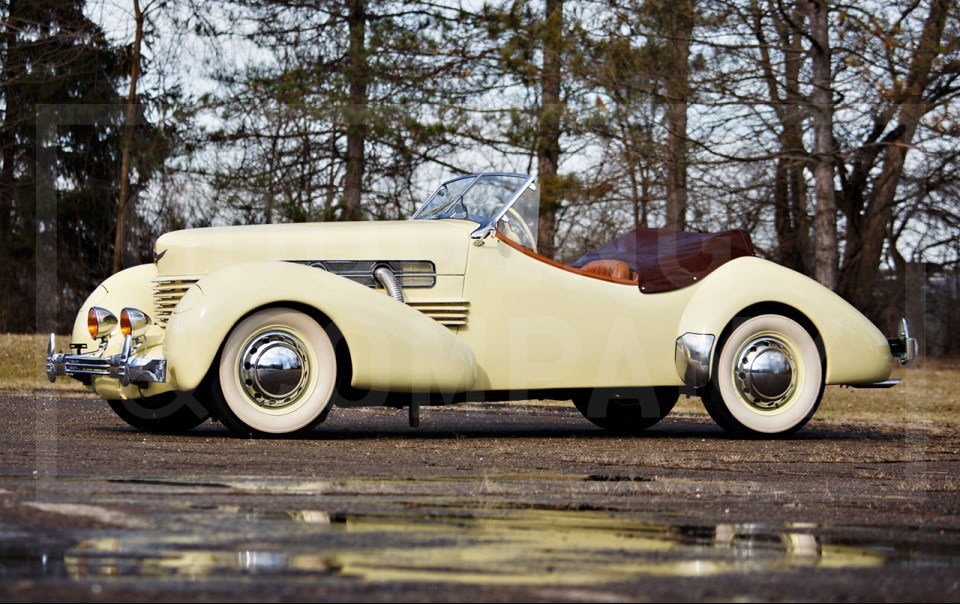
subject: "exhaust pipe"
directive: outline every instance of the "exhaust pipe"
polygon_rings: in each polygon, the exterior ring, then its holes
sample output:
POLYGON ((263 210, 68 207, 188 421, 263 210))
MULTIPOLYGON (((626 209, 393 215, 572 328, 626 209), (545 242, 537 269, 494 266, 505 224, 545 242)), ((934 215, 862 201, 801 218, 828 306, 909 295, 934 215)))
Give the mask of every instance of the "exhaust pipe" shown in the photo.
POLYGON ((385 266, 380 265, 374 271, 374 276, 378 282, 382 285, 389 295, 399 302, 403 303, 404 301, 402 290, 392 270, 385 266))

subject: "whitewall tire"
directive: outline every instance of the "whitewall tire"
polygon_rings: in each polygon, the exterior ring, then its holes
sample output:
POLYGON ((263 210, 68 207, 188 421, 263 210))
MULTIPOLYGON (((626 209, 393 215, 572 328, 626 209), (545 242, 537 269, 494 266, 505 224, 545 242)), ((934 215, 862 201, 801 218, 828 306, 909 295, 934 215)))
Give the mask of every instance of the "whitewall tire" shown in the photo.
POLYGON ((783 315, 765 314, 748 318, 738 318, 715 356, 711 381, 703 397, 706 408, 715 421, 728 432, 749 435, 775 435, 793 432, 803 427, 816 411, 822 398, 824 386, 823 361, 813 337, 801 324, 783 315))
POLYGON ((309 430, 324 418, 331 402, 336 384, 337 368, 334 346, 326 330, 310 316, 290 308, 269 308, 252 313, 234 327, 223 346, 213 390, 215 400, 223 423, 234 432, 245 435, 266 434, 289 434, 309 430))

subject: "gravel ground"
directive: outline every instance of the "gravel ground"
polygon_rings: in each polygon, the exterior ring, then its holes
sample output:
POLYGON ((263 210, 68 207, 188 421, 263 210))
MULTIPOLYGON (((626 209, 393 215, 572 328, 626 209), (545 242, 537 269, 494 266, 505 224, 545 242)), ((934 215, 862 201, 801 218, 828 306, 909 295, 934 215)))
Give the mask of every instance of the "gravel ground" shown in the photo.
POLYGON ((4 600, 285 600, 418 601, 527 600, 568 601, 697 600, 960 601, 960 424, 924 422, 896 423, 817 420, 791 439, 731 440, 703 415, 676 414, 637 438, 613 436, 591 426, 571 406, 513 403, 424 408, 420 429, 408 428, 404 411, 376 408, 334 410, 327 421, 305 438, 266 440, 236 439, 214 422, 176 436, 139 433, 123 424, 101 400, 46 392, 28 396, 0 394, 0 598, 4 600))

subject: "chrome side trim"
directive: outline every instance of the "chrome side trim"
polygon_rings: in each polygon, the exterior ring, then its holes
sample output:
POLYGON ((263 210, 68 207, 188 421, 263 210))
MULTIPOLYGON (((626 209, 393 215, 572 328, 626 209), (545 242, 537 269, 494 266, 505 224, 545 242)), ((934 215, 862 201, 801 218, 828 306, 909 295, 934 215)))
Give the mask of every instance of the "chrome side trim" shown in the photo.
POLYGON ((57 377, 71 377, 82 380, 86 377, 95 376, 105 376, 117 379, 125 386, 131 383, 161 383, 166 381, 166 359, 152 359, 130 356, 135 352, 133 339, 130 335, 125 338, 123 349, 120 354, 103 357, 88 355, 58 353, 54 351, 54 337, 52 333, 47 347, 45 369, 46 375, 51 382, 55 382, 57 377))
POLYGON ((678 374, 687 386, 698 388, 706 386, 710 377, 710 367, 715 336, 711 334, 686 333, 676 340, 675 351, 675 363, 678 374))
POLYGON ((386 267, 393 273, 400 287, 405 288, 431 288, 435 286, 437 277, 435 265, 432 261, 426 260, 290 260, 289 262, 306 265, 333 273, 351 280, 368 287, 375 289, 378 285, 378 281, 374 274, 377 268, 386 267))

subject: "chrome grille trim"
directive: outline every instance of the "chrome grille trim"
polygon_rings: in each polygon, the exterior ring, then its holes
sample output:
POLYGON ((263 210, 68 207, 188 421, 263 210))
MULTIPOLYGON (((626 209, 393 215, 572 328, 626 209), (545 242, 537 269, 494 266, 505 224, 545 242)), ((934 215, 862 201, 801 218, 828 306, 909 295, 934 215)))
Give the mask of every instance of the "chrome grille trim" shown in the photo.
POLYGON ((158 278, 153 281, 154 320, 157 325, 165 327, 177 304, 189 288, 199 280, 195 278, 158 278))
POLYGON ((407 303, 410 307, 419 311, 443 325, 449 327, 457 327, 466 326, 468 321, 470 303, 466 300, 458 299, 448 300, 430 300, 408 301, 407 303))
POLYGON ((362 285, 375 289, 378 285, 373 273, 378 266, 386 266, 393 272, 401 288, 432 288, 436 283, 436 270, 435 265, 432 261, 424 260, 291 260, 291 262, 321 269, 354 281, 362 285))

